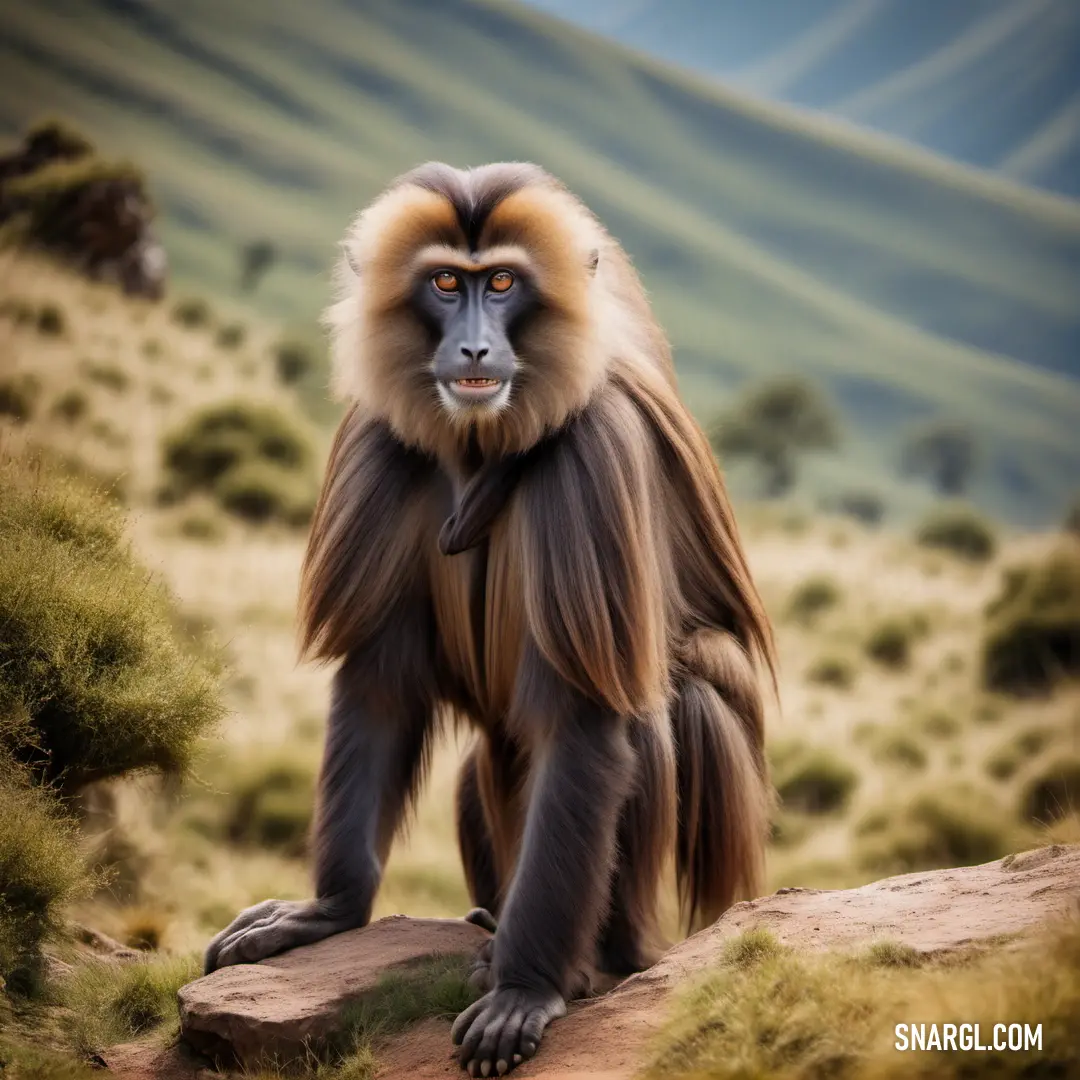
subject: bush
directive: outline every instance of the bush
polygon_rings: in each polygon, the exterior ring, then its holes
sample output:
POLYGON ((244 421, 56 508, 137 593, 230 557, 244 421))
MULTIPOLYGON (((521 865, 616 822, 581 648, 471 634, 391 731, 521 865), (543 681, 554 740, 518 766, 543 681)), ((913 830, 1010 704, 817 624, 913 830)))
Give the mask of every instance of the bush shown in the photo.
POLYGON ((1048 692, 1063 679, 1080 675, 1080 552, 1062 549, 1041 563, 1011 568, 1004 574, 1000 594, 987 608, 987 623, 982 646, 982 673, 984 685, 989 689, 1019 696, 1048 692))
POLYGON ((18 422, 24 422, 33 415, 40 389, 40 381, 31 373, 18 373, 0 379, 0 416, 7 416, 18 422))
POLYGON ((925 768, 928 762, 928 755, 922 746, 910 735, 901 731, 888 733, 879 741, 873 753, 874 760, 883 764, 892 764, 916 771, 925 768))
POLYGON ((922 794, 896 805, 867 814, 855 831, 862 838, 858 850, 858 861, 863 870, 882 875, 987 862, 1007 855, 1015 838, 1011 823, 996 801, 984 792, 962 786, 922 794))
POLYGON ((920 725, 922 732, 931 737, 941 739, 954 737, 961 729, 961 724, 953 716, 939 710, 929 712, 921 718, 920 725))
POLYGON ((785 809, 804 813, 819 814, 834 812, 845 808, 858 782, 858 774, 848 763, 826 750, 798 745, 773 754, 774 780, 776 788, 785 809))
POLYGON ((1026 760, 1038 754, 1052 741, 1053 733, 1049 728, 1038 726, 1019 733, 997 749, 986 762, 986 772, 995 779, 1004 781, 1012 777, 1026 760))
POLYGON ((196 297, 180 299, 173 308, 172 315, 174 321, 187 328, 192 329, 207 325, 212 319, 211 307, 205 299, 196 297))
POLYGON ((228 511, 253 521, 279 520, 294 525, 306 523, 314 506, 317 488, 311 470, 313 451, 306 430, 288 415, 270 405, 254 405, 238 402, 207 408, 191 417, 184 425, 166 438, 164 445, 165 468, 169 478, 165 493, 171 500, 199 490, 210 492, 228 511))
POLYGON ((89 360, 82 363, 81 370, 88 380, 119 394, 129 387, 130 378, 127 372, 116 364, 96 362, 89 360))
POLYGON ((988 522, 974 510, 963 506, 940 508, 925 519, 916 531, 916 542, 924 547, 949 551, 959 557, 974 562, 986 561, 994 555, 997 545, 995 534, 988 522))
POLYGON ((294 341, 283 341, 276 346, 274 356, 277 375, 282 382, 289 386, 299 381, 315 368, 315 361, 310 348, 302 342, 294 341))
POLYGON ((70 423, 74 423, 85 416, 89 409, 89 399, 86 393, 80 389, 74 388, 62 394, 54 403, 51 410, 52 414, 70 423))
POLYGON ((0 977, 11 991, 28 991, 37 980, 41 943, 58 929, 62 907, 85 890, 84 868, 77 835, 72 824, 60 814, 53 798, 19 781, 19 770, 11 759, 0 756, 0 977))
POLYGON ((1028 783, 1022 797, 1022 812, 1025 818, 1035 823, 1049 824, 1080 811, 1080 758, 1073 756, 1056 761, 1028 783))
POLYGON ((211 674, 177 641, 169 595, 135 563, 122 539, 122 522, 112 507, 71 482, 21 477, 12 464, 0 470, 0 643, 0 747, 31 768, 35 779, 72 790, 92 780, 139 769, 184 770, 198 737, 218 719, 221 711, 211 674))
POLYGON ((885 510, 885 503, 881 496, 871 491, 854 490, 842 493, 835 499, 835 509, 840 513, 871 526, 880 524, 884 516, 885 510))
POLYGON ((787 610, 790 617, 802 623, 809 623, 822 613, 836 606, 842 598, 841 590, 832 578, 821 576, 815 576, 807 579, 794 589, 789 600, 787 610))
POLYGON ((216 486, 216 492, 223 508, 235 515, 255 523, 262 523, 274 520, 295 526, 303 526, 311 519, 317 495, 309 478, 262 461, 252 461, 241 464, 224 475, 216 486))
POLYGON ((246 327, 238 323, 230 323, 221 327, 216 336, 216 344, 222 349, 235 349, 242 345, 247 335, 246 327))
POLYGON ((909 622, 896 619, 889 619, 876 626, 866 641, 865 650, 870 657, 883 666, 898 669, 906 667, 910 660, 911 645, 916 634, 915 627, 909 622))
POLYGON ((227 836, 232 842, 279 849, 290 855, 301 855, 305 849, 315 801, 315 773, 309 766, 292 758, 281 757, 267 760, 250 768, 247 777, 238 784, 227 821, 227 836))
POLYGON ((854 665, 847 658, 836 656, 825 656, 816 661, 807 672, 806 679, 812 683, 831 686, 840 689, 848 689, 854 684, 855 674, 854 665))
POLYGON ((49 336, 61 336, 66 330, 66 319, 62 310, 58 305, 52 302, 46 302, 38 310, 36 321, 36 325, 39 333, 49 336))

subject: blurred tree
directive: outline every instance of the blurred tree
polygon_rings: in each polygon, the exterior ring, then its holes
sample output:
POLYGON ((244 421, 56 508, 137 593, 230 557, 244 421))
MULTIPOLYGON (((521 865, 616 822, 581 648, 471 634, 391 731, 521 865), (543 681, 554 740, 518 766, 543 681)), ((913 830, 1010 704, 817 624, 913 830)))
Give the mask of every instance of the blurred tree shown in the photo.
POLYGON ((979 464, 979 448, 974 434, 962 424, 952 421, 936 421, 913 433, 904 446, 900 467, 905 475, 927 479, 941 495, 951 496, 963 494, 968 488, 979 464))
POLYGON ((714 447, 721 456, 750 458, 761 468, 763 493, 767 497, 778 497, 789 491, 797 480, 797 458, 801 452, 834 449, 840 441, 839 425, 832 407, 821 391, 808 381, 798 376, 781 376, 764 381, 746 391, 738 402, 714 423, 710 435, 714 447))
POLYGON ((241 266, 240 287, 243 292, 250 293, 255 289, 277 258, 277 250, 271 241, 264 239, 250 241, 241 250, 241 266))

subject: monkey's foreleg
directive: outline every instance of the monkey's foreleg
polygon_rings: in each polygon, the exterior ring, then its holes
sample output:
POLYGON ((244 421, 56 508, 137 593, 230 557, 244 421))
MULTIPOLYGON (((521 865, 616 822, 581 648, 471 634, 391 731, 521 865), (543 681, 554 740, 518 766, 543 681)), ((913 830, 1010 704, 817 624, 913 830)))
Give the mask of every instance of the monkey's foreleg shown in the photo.
POLYGON ((419 703, 408 709, 382 701, 375 705, 364 684, 346 665, 335 675, 313 836, 316 898, 310 901, 269 900, 241 912, 231 924, 212 939, 205 954, 205 972, 236 963, 251 962, 367 924, 392 836, 413 788, 431 713, 419 703))
POLYGON ((518 866, 495 934, 492 965, 493 989, 458 1017, 452 1029, 453 1042, 461 1044, 460 1059, 472 1075, 502 1074, 535 1053, 548 1022, 565 1014, 566 1002, 582 964, 589 957, 600 926, 611 875, 619 810, 631 786, 633 760, 623 720, 583 707, 577 714, 555 728, 545 748, 540 750, 518 866))

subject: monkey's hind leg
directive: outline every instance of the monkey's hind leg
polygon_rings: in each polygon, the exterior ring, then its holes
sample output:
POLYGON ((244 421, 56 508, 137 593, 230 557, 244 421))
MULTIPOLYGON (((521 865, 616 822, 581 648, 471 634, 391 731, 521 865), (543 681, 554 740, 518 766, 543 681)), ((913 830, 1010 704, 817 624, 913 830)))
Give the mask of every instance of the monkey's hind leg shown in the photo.
POLYGON ((632 786, 633 761, 624 720, 584 701, 563 685, 551 687, 552 672, 534 669, 521 697, 557 721, 536 758, 520 855, 495 935, 492 967, 493 989, 458 1016, 452 1028, 452 1040, 461 1046, 459 1059, 472 1076, 504 1073, 535 1053, 548 1023, 564 1014, 582 964, 590 958, 602 920, 614 862, 618 814, 632 786))
POLYGON ((621 812, 618 834, 618 859, 611 886, 610 905, 598 942, 597 961, 602 977, 599 985, 604 988, 655 963, 663 950, 658 927, 657 906, 659 887, 674 837, 676 800, 674 747, 667 716, 634 720, 630 727, 630 740, 635 756, 634 787, 621 812))

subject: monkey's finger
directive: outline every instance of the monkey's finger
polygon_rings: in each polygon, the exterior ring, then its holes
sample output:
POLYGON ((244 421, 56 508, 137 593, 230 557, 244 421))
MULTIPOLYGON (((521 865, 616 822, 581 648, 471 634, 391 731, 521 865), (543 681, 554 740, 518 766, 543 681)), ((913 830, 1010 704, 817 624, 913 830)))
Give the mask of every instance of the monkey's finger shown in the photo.
POLYGON ((532 1009, 522 1024, 519 1048, 525 1059, 534 1056, 541 1040, 544 1030, 550 1018, 548 1008, 532 1009))
POLYGON ((458 1015, 452 1026, 451 1033, 452 1042, 456 1045, 461 1044, 473 1021, 485 1007, 490 998, 490 992, 479 999, 458 1015))
POLYGON ((500 1076, 508 1072, 514 1063, 513 1057, 518 1045, 520 1032, 525 1019, 525 1010, 520 1008, 513 1011, 502 1028, 495 1052, 496 1070, 500 1076))
MULTIPOLYGON (((513 1007, 500 1009, 487 1023, 483 1031, 482 1036, 475 1052, 475 1056, 481 1063, 481 1071, 483 1076, 487 1076, 495 1070, 496 1059, 496 1051, 500 1043, 500 1037, 513 1016, 513 1007), (486 1065, 487 1071, 483 1071, 486 1065)), ((492 1015, 489 1011, 488 1016, 492 1015)))
POLYGON ((277 900, 268 900, 240 912, 233 921, 215 935, 207 946, 204 963, 204 969, 207 974, 219 966, 227 966, 221 962, 221 955, 227 942, 239 932, 244 930, 273 912, 282 902, 277 900))
POLYGON ((481 927, 491 933, 495 933, 497 929, 497 923, 494 917, 487 909, 481 907, 477 907, 472 909, 464 916, 464 920, 481 927))

